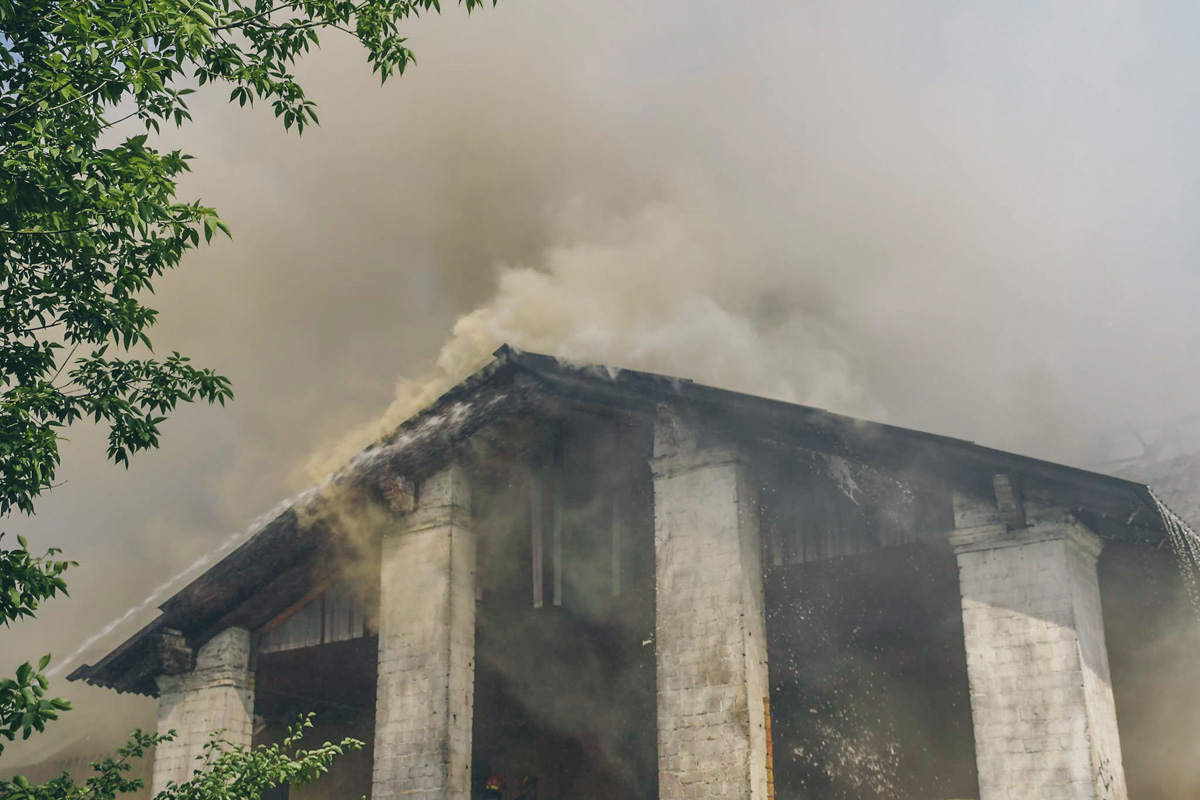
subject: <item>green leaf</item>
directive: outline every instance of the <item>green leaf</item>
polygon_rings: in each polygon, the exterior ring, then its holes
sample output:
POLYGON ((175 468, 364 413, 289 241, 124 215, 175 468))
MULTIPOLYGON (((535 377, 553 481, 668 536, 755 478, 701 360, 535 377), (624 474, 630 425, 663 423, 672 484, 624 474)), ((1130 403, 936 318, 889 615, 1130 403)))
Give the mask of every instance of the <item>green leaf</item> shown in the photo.
MULTIPOLYGON (((232 239, 231 230, 215 210, 179 195, 179 177, 193 168, 191 154, 160 150, 159 123, 183 125, 192 119, 184 99, 199 87, 219 84, 239 106, 268 102, 285 131, 320 124, 316 108, 292 70, 302 55, 320 44, 319 32, 351 29, 370 66, 384 78, 416 62, 400 36, 400 24, 423 10, 439 8, 434 0, 301 0, 273 10, 269 0, 119 0, 100 2, 65 0, 0 0, 0 516, 34 513, 43 494, 62 481, 60 447, 68 427, 90 418, 107 429, 109 458, 128 467, 133 455, 159 446, 160 427, 182 402, 225 403, 233 394, 227 379, 177 356, 165 360, 133 358, 129 349, 152 348, 148 330, 157 322, 157 312, 145 305, 160 278, 179 266, 189 251, 210 244, 217 231, 232 239)), ((67 593, 62 575, 68 564, 29 554, 26 538, 18 536, 19 550, 0 549, 0 625, 35 616, 41 602, 67 593)), ((69 706, 46 700, 48 657, 17 669, 16 680, 0 679, 0 740, 30 734, 69 706)), ((329 760, 273 762, 272 768, 323 772, 329 760)))

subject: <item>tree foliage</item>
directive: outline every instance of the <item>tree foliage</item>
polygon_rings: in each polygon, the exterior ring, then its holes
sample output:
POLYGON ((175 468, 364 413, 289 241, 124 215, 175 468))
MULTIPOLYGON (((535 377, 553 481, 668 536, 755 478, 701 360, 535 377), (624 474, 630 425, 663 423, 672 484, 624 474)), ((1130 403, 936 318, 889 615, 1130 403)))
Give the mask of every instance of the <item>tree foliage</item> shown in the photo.
MULTIPOLYGON (((134 453, 159 446, 160 425, 181 402, 223 403, 232 396, 229 380, 177 353, 156 357, 148 334, 158 315, 145 301, 160 276, 179 265, 186 252, 230 230, 212 207, 177 197, 178 182, 191 166, 192 157, 178 150, 159 151, 151 138, 164 124, 180 126, 191 120, 187 96, 217 83, 240 105, 266 102, 286 128, 301 131, 318 121, 315 106, 290 70, 330 30, 350 35, 362 45, 375 73, 385 81, 416 61, 399 30, 405 19, 440 9, 439 0, 0 0, 0 519, 16 511, 33 514, 37 498, 56 483, 63 429, 86 417, 108 428, 108 458, 126 466, 134 453)), ((292 754, 236 751, 216 739, 207 754, 214 776, 168 790, 164 799, 253 797, 274 779, 306 780, 323 772, 339 746, 292 754)), ((54 550, 34 558, 22 539, 19 550, 0 550, 0 623, 32 616, 40 602, 66 590, 62 575, 69 565, 54 550)), ((45 658, 0 682, 0 742, 39 731, 69 704, 46 697, 45 658)), ((129 790, 122 766, 159 740, 139 733, 82 788, 63 778, 44 787, 0 783, 0 797, 108 797, 129 790)), ((485 0, 459 0, 470 12, 485 0)))
MULTIPOLYGON (((321 32, 339 30, 358 39, 381 80, 403 72, 414 59, 398 29, 404 19, 440 6, 431 0, 0 0, 0 379, 0 515, 15 509, 32 513, 35 497, 55 483, 60 429, 85 416, 109 426, 108 457, 125 465, 133 452, 158 446, 159 426, 180 401, 223 402, 231 396, 229 380, 175 353, 164 359, 134 356, 130 348, 151 348, 148 332, 157 314, 142 301, 155 280, 204 239, 230 231, 212 208, 176 197, 177 184, 192 159, 181 151, 159 152, 150 141, 149 132, 191 120, 186 97, 205 84, 224 84, 238 104, 267 101, 286 127, 300 130, 317 121, 315 107, 290 70, 298 58, 318 44, 321 32), (146 132, 126 132, 123 122, 142 126, 146 132)), ((483 0, 463 0, 469 11, 483 0)))
MULTIPOLYGON (((258 798, 268 789, 281 785, 304 786, 326 773, 337 756, 363 748, 363 743, 349 737, 336 744, 327 742, 313 749, 299 748, 305 730, 312 727, 311 713, 291 726, 283 742, 249 749, 232 744, 217 733, 206 745, 191 778, 181 783, 171 782, 156 796, 156 800, 244 800, 258 798)), ((137 730, 115 756, 91 764, 92 774, 81 785, 66 773, 40 787, 19 776, 11 781, 0 780, 0 798, 7 800, 111 800, 120 794, 135 792, 143 787, 142 779, 128 777, 131 759, 143 757, 149 748, 172 739, 175 734, 152 734, 137 730)))
MULTIPOLYGON (((41 602, 67 590, 62 575, 72 563, 57 558, 59 551, 53 548, 40 558, 28 552, 26 540, 18 538, 19 549, 13 550, 3 549, 3 537, 0 533, 0 621, 6 627, 13 621, 32 616, 41 602)), ((4 750, 5 742, 14 740, 19 732, 26 739, 35 731, 42 732, 47 722, 57 719, 59 711, 70 710, 70 704, 65 699, 45 697, 50 684, 43 673, 51 657, 47 654, 40 659, 36 668, 28 661, 18 668, 15 679, 0 678, 0 755, 4 750)))

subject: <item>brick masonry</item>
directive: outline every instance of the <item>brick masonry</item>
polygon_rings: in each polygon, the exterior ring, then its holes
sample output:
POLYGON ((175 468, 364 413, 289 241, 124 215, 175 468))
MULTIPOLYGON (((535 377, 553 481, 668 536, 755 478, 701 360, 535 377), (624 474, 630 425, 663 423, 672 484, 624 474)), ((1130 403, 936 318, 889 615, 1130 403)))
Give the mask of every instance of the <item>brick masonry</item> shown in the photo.
POLYGON ((384 537, 382 548, 377 700, 372 800, 469 800, 474 669, 476 539, 470 520, 470 499, 462 469, 453 466, 427 479, 421 486, 416 509, 399 523, 396 531, 384 537))
POLYGON ((159 691, 158 733, 176 730, 175 740, 156 747, 151 789, 156 795, 170 782, 181 782, 191 777, 194 771, 200 768, 204 745, 215 731, 224 730, 223 735, 230 743, 246 747, 251 745, 254 699, 252 674, 250 668, 251 636, 246 630, 234 628, 224 631, 207 642, 198 652, 194 670, 177 676, 161 676, 157 679, 159 691))
POLYGON ((1103 542, 1062 510, 1026 505, 1027 526, 1010 530, 1001 520, 994 502, 955 495, 956 532, 953 537, 959 563, 965 640, 981 800, 1128 800, 1105 642, 1096 563, 1103 542))
POLYGON ((767 754, 764 698, 768 695, 763 589, 757 496, 740 454, 729 449, 679 453, 659 439, 654 460, 656 569, 657 576, 656 625, 659 784, 661 800, 697 800, 708 797, 767 800, 767 754))

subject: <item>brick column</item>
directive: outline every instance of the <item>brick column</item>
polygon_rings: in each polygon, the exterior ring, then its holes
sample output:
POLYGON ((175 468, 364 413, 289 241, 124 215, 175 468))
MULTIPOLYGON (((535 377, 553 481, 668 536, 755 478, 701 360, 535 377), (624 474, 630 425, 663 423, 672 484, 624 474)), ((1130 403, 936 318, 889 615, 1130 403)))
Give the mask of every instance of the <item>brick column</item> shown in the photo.
POLYGON ((461 468, 453 466, 427 479, 421 486, 417 506, 382 543, 377 703, 372 800, 469 800, 474 673, 476 539, 470 523, 469 495, 461 468))
POLYGON ((768 694, 763 588, 757 495, 740 454, 732 450, 705 450, 689 453, 664 453, 658 442, 653 463, 655 494, 657 710, 658 729, 659 795, 662 800, 696 800, 703 797, 767 800, 767 756, 764 700, 768 694))
POLYGON ((157 747, 154 755, 152 793, 157 795, 169 782, 187 781, 199 767, 204 745, 215 731, 223 730, 223 736, 230 742, 247 748, 251 746, 254 700, 253 677, 249 667, 251 646, 250 635, 246 630, 231 627, 211 639, 198 651, 193 671, 175 676, 160 676, 157 680, 159 691, 158 733, 176 730, 176 740, 157 747))
POLYGON ((955 495, 956 531, 952 538, 959 564, 965 640, 981 800, 1128 800, 1105 642, 1096 564, 1103 542, 1062 510, 1025 508, 1030 518, 1025 527, 1011 528, 1001 521, 995 504, 955 495))

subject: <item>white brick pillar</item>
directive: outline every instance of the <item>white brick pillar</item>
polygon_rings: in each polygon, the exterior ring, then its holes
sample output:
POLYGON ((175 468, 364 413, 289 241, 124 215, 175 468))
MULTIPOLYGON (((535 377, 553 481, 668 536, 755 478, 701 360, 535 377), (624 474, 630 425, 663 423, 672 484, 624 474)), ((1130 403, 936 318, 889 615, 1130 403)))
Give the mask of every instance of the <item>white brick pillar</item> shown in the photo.
POLYGON ((470 521, 468 488, 461 467, 452 466, 430 477, 421 485, 416 509, 399 522, 396 529, 383 537, 378 648, 378 678, 372 800, 469 800, 474 672, 476 540, 470 521))
POLYGON ((981 800, 1128 800, 1107 656, 1096 565, 1103 542, 1064 511, 1045 508, 1029 514, 1027 526, 1009 529, 1000 519, 995 503, 955 495, 956 531, 952 538, 959 564, 965 640, 981 800))
POLYGON ((193 671, 179 675, 158 677, 159 705, 157 728, 159 733, 176 732, 176 739, 157 747, 154 755, 152 793, 157 794, 170 782, 181 782, 190 778, 199 767, 204 746, 218 730, 231 744, 251 747, 254 702, 253 677, 250 668, 251 639, 248 631, 233 627, 214 636, 198 651, 193 671))
POLYGON ((767 759, 765 709, 768 685, 758 499, 741 454, 731 449, 663 454, 660 440, 653 463, 655 494, 657 708, 659 791, 660 800, 693 800, 704 797, 767 800, 767 759))

